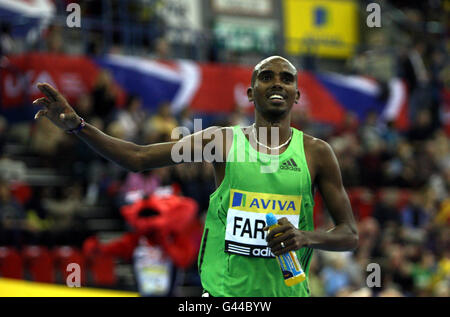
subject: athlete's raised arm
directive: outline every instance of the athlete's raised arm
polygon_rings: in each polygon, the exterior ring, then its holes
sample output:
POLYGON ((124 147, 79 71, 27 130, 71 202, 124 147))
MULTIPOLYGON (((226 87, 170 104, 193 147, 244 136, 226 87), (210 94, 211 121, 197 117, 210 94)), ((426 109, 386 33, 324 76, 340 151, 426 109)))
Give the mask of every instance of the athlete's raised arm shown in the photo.
POLYGON ((85 142, 94 150, 105 158, 114 162, 126 169, 135 172, 176 164, 181 162, 172 156, 172 148, 178 143, 176 152, 179 153, 184 149, 189 148, 191 157, 193 162, 195 152, 201 152, 208 139, 206 135, 211 136, 218 127, 211 127, 191 135, 186 136, 175 142, 168 142, 146 145, 140 145, 109 136, 88 123, 83 122, 81 118, 68 103, 64 96, 50 85, 46 83, 41 83, 36 86, 45 96, 34 101, 33 104, 44 107, 36 113, 35 119, 45 116, 54 124, 65 131, 76 130, 84 126, 75 135, 85 142))

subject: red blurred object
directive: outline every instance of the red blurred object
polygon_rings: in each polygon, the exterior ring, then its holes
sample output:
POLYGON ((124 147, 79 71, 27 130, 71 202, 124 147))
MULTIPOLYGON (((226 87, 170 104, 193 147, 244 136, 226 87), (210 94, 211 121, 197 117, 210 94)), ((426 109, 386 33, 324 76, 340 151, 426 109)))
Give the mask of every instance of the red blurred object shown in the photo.
POLYGON ((98 253, 90 257, 88 261, 89 270, 91 274, 93 283, 98 286, 112 286, 116 284, 115 264, 112 256, 106 254, 102 254, 98 253))
POLYGON ((362 187, 356 187, 348 189, 348 195, 352 208, 357 220, 362 220, 372 215, 374 207, 376 200, 376 196, 370 189, 362 187))
POLYGON ((69 268, 69 271, 67 271, 69 264, 75 263, 80 266, 81 281, 81 285, 85 285, 85 260, 83 255, 79 249, 69 246, 62 246, 56 247, 53 251, 53 255, 57 272, 59 273, 63 280, 62 282, 66 281, 69 274, 70 274, 74 271, 69 268))
POLYGON ((163 231, 164 233, 181 232, 188 224, 194 220, 197 212, 198 206, 195 200, 185 197, 172 195, 164 196, 157 196, 153 195, 145 199, 140 200, 130 205, 122 207, 121 212, 126 221, 140 234, 146 234, 152 231, 163 231), (146 209, 154 210, 155 214, 151 216, 144 217, 139 214, 146 209))
POLYGON ((120 237, 108 243, 100 244, 96 237, 90 237, 84 241, 83 252, 85 256, 89 258, 109 256, 122 258, 126 260, 131 260, 134 250, 139 244, 140 237, 145 237, 148 244, 162 247, 163 251, 168 255, 176 266, 185 268, 194 263, 198 252, 202 231, 202 226, 196 218, 198 207, 197 203, 193 199, 185 197, 172 195, 164 196, 154 196, 140 200, 132 204, 122 207, 121 212, 125 219, 133 228, 134 232, 127 233, 120 237), (146 211, 150 211, 150 215, 141 214, 146 211))
POLYGON ((321 196, 317 191, 314 196, 314 207, 313 214, 314 228, 318 228, 322 226, 324 222, 324 204, 321 196))
POLYGON ((48 249, 48 248, 41 246, 26 246, 22 252, 23 259, 25 260, 25 268, 29 271, 32 281, 46 283, 54 283, 54 261, 52 255, 48 249))
POLYGON ((406 189, 401 189, 398 194, 398 198, 396 206, 397 206, 398 210, 401 210, 407 206, 411 198, 412 194, 410 190, 406 189))
POLYGON ((33 192, 31 188, 28 184, 20 182, 16 182, 11 184, 11 190, 12 194, 21 205, 25 205, 30 199, 32 195, 33 192))
POLYGON ((6 278, 19 279, 23 279, 24 275, 23 271, 24 269, 23 264, 23 260, 19 252, 13 248, 9 247, 0 247, 0 276, 6 278))
POLYGON ((83 245, 83 249, 82 251, 85 258, 86 262, 85 262, 87 270, 90 272, 93 285, 110 286, 116 283, 115 273, 114 256, 118 256, 118 254, 107 252, 103 250, 104 246, 101 245, 97 237, 93 236, 86 239, 83 245))

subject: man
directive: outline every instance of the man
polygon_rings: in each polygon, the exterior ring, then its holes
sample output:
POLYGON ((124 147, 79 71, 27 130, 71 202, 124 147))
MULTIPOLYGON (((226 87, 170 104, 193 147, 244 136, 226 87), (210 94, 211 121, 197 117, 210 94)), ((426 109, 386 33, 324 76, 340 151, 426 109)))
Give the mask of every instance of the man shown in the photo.
POLYGON ((45 107, 36 114, 36 119, 44 115, 60 128, 75 134, 101 155, 134 172, 180 163, 172 154, 177 151, 192 158, 198 153, 205 153, 207 149, 212 150, 215 159, 211 160, 214 167, 217 188, 211 196, 198 260, 199 272, 205 293, 211 296, 309 296, 308 278, 302 283, 289 287, 285 286, 278 264, 271 254, 279 255, 289 251, 295 251, 307 276, 313 249, 344 251, 355 249, 358 241, 357 231, 348 197, 344 189, 337 160, 331 148, 327 143, 290 127, 290 110, 300 97, 297 82, 297 71, 289 61, 279 56, 272 56, 256 65, 252 77, 251 86, 247 91, 249 100, 255 104, 255 124, 248 127, 211 127, 187 136, 176 142, 169 142, 142 146, 110 137, 82 120, 59 93, 46 83, 37 86, 46 96, 38 99, 34 103, 45 107), (313 193, 315 186, 319 189, 336 227, 326 232, 314 231, 313 218, 313 193), (273 212, 279 220, 279 226, 267 234, 264 219, 267 212, 273 212))

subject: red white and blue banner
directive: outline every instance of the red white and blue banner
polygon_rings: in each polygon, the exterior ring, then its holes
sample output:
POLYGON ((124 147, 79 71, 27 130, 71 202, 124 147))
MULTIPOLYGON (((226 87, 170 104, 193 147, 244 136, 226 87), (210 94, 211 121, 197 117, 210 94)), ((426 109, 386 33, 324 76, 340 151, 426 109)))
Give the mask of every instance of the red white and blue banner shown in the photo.
MULTIPOLYGON (((92 90, 99 72, 104 68, 110 72, 122 97, 128 93, 141 97, 144 107, 152 112, 163 102, 169 101, 175 114, 188 105, 195 112, 209 115, 229 113, 234 110, 237 104, 253 109, 246 96, 246 91, 251 79, 252 67, 222 64, 198 63, 192 61, 180 60, 165 62, 138 57, 111 55, 94 59, 86 57, 37 53, 4 58, 0 64, 0 112, 5 115, 17 108, 31 107, 31 101, 41 96, 36 87, 37 82, 48 82, 62 92, 73 105, 79 96, 92 90)), ((407 96, 405 83, 398 79, 392 79, 385 87, 370 79, 359 76, 351 76, 332 73, 323 73, 299 72, 300 103, 295 107, 304 107, 309 113, 312 119, 324 123, 337 124, 341 122, 347 111, 352 111, 362 121, 368 112, 375 111, 385 120, 394 120, 401 129, 408 126, 407 111, 407 96)), ((124 98, 119 98, 118 105, 122 106, 124 98)))
POLYGON ((38 33, 44 29, 45 27, 55 15, 56 9, 53 1, 49 0, 0 0, 0 21, 4 24, 8 24, 10 27, 11 35, 14 37, 28 37, 30 41, 30 36, 36 38, 38 33), (29 33, 34 30, 34 35, 29 33))

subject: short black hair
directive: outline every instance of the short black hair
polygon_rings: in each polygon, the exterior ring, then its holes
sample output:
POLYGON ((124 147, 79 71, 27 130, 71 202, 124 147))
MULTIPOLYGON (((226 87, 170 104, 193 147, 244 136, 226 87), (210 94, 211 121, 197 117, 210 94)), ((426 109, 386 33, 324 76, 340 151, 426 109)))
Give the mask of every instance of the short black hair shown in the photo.
POLYGON ((264 59, 257 64, 254 68, 252 73, 251 82, 251 87, 254 87, 254 85, 260 69, 263 65, 272 60, 276 59, 280 59, 284 61, 290 65, 295 71, 295 74, 294 74, 296 82, 298 79, 297 73, 298 74, 297 70, 293 64, 290 61, 283 57, 279 56, 271 56, 269 57, 264 59))

